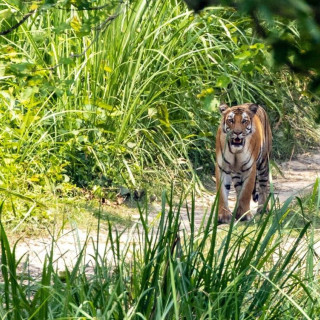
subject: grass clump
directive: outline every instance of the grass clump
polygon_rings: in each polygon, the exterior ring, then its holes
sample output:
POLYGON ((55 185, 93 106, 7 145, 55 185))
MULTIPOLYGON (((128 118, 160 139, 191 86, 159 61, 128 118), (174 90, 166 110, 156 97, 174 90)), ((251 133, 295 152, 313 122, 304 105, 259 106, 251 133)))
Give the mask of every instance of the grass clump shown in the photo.
POLYGON ((95 252, 92 256, 94 263, 94 272, 86 273, 86 266, 83 262, 89 240, 81 249, 73 268, 66 269, 62 277, 56 269, 53 259, 54 238, 45 261, 40 279, 33 279, 31 274, 27 281, 18 278, 16 269, 18 263, 15 259, 15 251, 19 243, 11 248, 3 226, 1 224, 1 236, 2 288, 0 314, 3 319, 63 319, 68 318, 109 319, 277 319, 316 319, 319 312, 319 299, 320 295, 314 248, 316 243, 315 226, 309 221, 294 230, 286 224, 286 218, 290 212, 290 199, 279 207, 273 205, 269 214, 259 218, 254 222, 245 224, 232 221, 230 226, 221 227, 217 225, 216 202, 200 224, 196 222, 195 203, 193 199, 188 210, 183 208, 183 201, 176 205, 173 204, 173 193, 168 194, 163 193, 161 212, 158 216, 156 226, 150 221, 147 207, 140 209, 140 223, 127 231, 117 232, 110 222, 104 244, 94 240, 95 252), (100 245, 105 245, 105 250, 99 250, 100 245), (181 220, 183 214, 189 218, 181 220))

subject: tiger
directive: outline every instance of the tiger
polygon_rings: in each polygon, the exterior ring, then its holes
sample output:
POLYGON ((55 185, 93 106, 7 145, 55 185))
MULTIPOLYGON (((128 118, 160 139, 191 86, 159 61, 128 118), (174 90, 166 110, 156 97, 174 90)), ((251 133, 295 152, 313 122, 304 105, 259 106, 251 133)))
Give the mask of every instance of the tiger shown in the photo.
POLYGON ((235 218, 244 221, 248 221, 252 219, 253 215, 250 210, 250 201, 251 197, 256 203, 258 200, 258 208, 257 212, 261 213, 268 196, 269 190, 269 160, 272 144, 272 137, 270 125, 268 117, 264 109, 256 103, 246 103, 230 107, 225 104, 221 104, 219 108, 222 115, 222 119, 217 131, 216 140, 216 166, 215 170, 217 189, 219 190, 218 215, 218 219, 219 223, 230 223, 232 217, 232 213, 228 206, 228 197, 232 182, 236 191, 237 197, 237 203, 235 213, 235 218))

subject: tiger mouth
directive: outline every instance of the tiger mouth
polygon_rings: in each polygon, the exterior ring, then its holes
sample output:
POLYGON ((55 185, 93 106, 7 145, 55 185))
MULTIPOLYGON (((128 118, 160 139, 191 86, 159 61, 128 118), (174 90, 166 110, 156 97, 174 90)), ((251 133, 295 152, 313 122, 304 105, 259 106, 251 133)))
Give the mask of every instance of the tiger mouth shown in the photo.
POLYGON ((236 138, 232 138, 231 141, 231 145, 236 147, 240 147, 244 145, 244 139, 238 138, 238 137, 236 138))

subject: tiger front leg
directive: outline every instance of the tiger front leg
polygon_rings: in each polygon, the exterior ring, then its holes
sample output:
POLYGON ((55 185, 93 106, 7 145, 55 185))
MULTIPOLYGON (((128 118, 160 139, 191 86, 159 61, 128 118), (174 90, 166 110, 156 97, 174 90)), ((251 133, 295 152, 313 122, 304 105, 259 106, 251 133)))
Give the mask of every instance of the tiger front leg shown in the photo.
POLYGON ((232 174, 231 172, 232 180, 233 184, 236 191, 237 197, 239 197, 242 187, 242 183, 243 184, 241 172, 233 172, 232 174))
POLYGON ((218 222, 221 223, 228 223, 230 222, 232 217, 232 213, 229 208, 228 205, 228 199, 229 191, 231 187, 231 174, 226 171, 224 171, 217 167, 216 170, 216 181, 217 189, 219 194, 218 213, 218 222))
POLYGON ((250 210, 250 202, 253 190, 254 190, 256 178, 256 167, 253 165, 249 171, 247 177, 244 178, 243 181, 241 190, 237 200, 236 219, 240 219, 243 221, 247 221, 252 220, 253 216, 250 210))

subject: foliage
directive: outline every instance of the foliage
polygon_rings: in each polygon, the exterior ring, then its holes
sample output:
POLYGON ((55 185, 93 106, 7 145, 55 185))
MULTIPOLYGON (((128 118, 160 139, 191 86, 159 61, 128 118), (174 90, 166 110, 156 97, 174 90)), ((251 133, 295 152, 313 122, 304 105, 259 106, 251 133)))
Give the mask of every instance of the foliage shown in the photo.
MULTIPOLYGON (((93 189, 101 188, 107 192, 126 184, 130 189, 159 188, 171 181, 178 185, 186 179, 198 183, 198 173, 212 171, 214 166, 214 138, 220 115, 216 108, 222 100, 231 103, 254 101, 266 106, 275 126, 274 134, 277 140, 288 146, 286 152, 290 154, 294 145, 312 143, 312 129, 306 134, 304 129, 314 117, 314 107, 319 101, 306 90, 307 78, 298 79, 285 69, 277 73, 272 69, 270 48, 256 38, 252 31, 251 19, 240 16, 232 9, 214 8, 196 17, 175 1, 157 1, 151 6, 147 1, 139 0, 134 2, 48 1, 43 2, 8 1, 0 4, 1 28, 11 31, 0 38, 0 115, 1 135, 0 158, 1 164, 0 179, 3 187, 24 194, 32 194, 44 191, 61 192, 62 185, 93 189), (29 12, 33 13, 19 27, 12 29, 29 12)), ((283 155, 281 144, 275 143, 275 156, 283 155)), ((289 26, 294 39, 299 40, 295 26, 289 26)))
POLYGON ((260 1, 242 0, 238 1, 230 0, 184 0, 194 10, 198 11, 207 6, 221 4, 233 7, 252 18, 252 26, 260 38, 264 38, 272 47, 273 54, 276 64, 289 66, 292 71, 302 74, 307 74, 313 79, 312 86, 313 91, 319 92, 320 88, 320 65, 318 57, 320 52, 320 5, 318 1, 312 0, 279 1, 275 0, 260 1), (296 25, 300 36, 297 38, 293 36, 289 26, 296 25), (281 21, 283 24, 280 28, 276 21, 281 21))
MULTIPOLYGON (((52 238, 52 246, 44 262, 40 279, 34 279, 30 273, 28 261, 24 262, 23 277, 17 271, 17 267, 22 261, 15 262, 19 242, 11 247, 2 223, 0 228, 2 289, 0 313, 2 319, 58 319, 73 318, 100 319, 240 319, 316 319, 319 312, 320 291, 317 270, 313 265, 317 258, 313 249, 316 245, 315 226, 306 220, 294 229, 291 224, 298 218, 292 215, 288 223, 290 198, 281 208, 273 204, 270 213, 253 223, 244 224, 233 221, 230 226, 218 227, 216 203, 198 227, 195 221, 195 203, 193 198, 188 214, 188 222, 181 224, 183 201, 176 205, 172 201, 173 193, 169 195, 163 193, 162 208, 156 221, 149 221, 147 207, 140 209, 140 223, 129 230, 119 233, 110 222, 104 244, 92 240, 95 248, 93 272, 88 272, 84 263, 84 257, 89 240, 79 251, 79 256, 73 267, 60 274, 56 271, 53 254, 56 239, 52 238), (106 249, 98 250, 105 245, 106 249)), ((319 193, 315 184, 314 200, 319 206, 319 193)), ((102 230, 101 219, 96 230, 102 230)))

